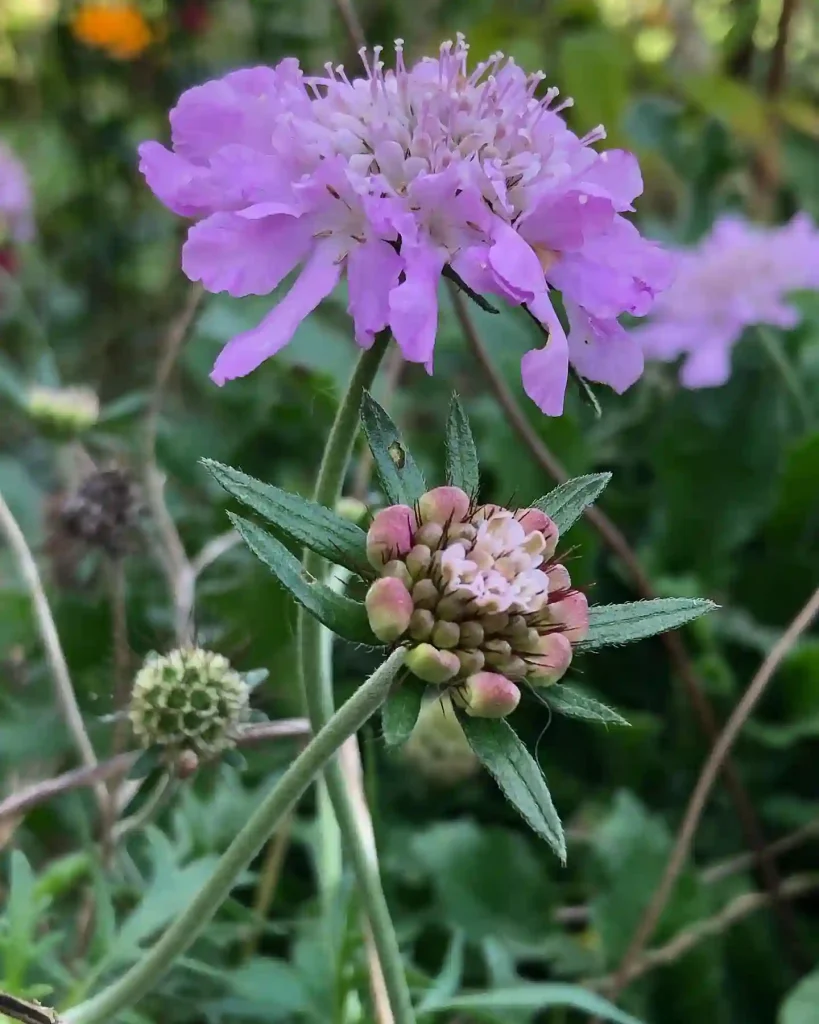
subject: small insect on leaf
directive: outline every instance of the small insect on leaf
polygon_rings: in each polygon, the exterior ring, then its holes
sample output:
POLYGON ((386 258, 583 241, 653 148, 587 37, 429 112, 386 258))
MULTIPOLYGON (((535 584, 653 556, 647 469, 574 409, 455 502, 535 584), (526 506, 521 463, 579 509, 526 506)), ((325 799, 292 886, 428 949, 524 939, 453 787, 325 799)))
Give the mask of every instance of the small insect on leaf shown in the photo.
POLYGON ((398 470, 403 469, 406 458, 406 454, 402 445, 398 441, 393 441, 387 448, 390 457, 398 470))

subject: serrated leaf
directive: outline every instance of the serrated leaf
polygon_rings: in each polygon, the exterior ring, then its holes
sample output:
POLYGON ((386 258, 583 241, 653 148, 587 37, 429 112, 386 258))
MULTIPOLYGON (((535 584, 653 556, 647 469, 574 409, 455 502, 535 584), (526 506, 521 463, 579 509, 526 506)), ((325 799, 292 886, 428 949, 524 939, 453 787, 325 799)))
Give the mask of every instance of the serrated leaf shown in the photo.
POLYGON ((152 746, 141 752, 133 764, 128 773, 127 778, 133 780, 138 780, 146 777, 161 764, 163 752, 160 746, 152 746))
POLYGON ((453 393, 450 404, 446 435, 446 473, 447 481, 450 485, 459 487, 472 497, 477 496, 479 484, 479 465, 477 452, 468 419, 457 394, 453 393))
POLYGON ((573 478, 559 485, 535 503, 534 507, 538 508, 547 514, 555 522, 561 534, 567 531, 579 518, 585 509, 595 501, 611 479, 611 473, 598 473, 573 478))
POLYGON ((325 558, 354 572, 371 574, 372 570, 366 558, 366 533, 359 527, 319 504, 256 479, 233 468, 208 459, 203 459, 202 463, 227 492, 268 520, 277 530, 325 558))
POLYGON ((409 675, 407 678, 397 684, 382 707, 382 724, 384 739, 387 746, 398 746, 408 739, 414 728, 419 715, 426 687, 409 675))
POLYGON ((708 599, 692 598, 660 598, 620 604, 592 606, 589 610, 589 631, 587 637, 576 646, 580 649, 586 650, 643 639, 681 626, 719 607, 708 599))
POLYGON ((641 1024, 637 1019, 619 1009, 606 999, 580 986, 560 983, 534 983, 462 995, 444 999, 431 999, 422 1003, 421 1012, 460 1011, 494 1011, 504 1013, 519 1011, 536 1011, 552 1007, 570 1007, 582 1012, 619 1024, 641 1024))
POLYGON ((284 588, 312 615, 333 632, 350 641, 371 646, 383 646, 371 631, 363 603, 357 602, 335 592, 303 569, 302 565, 279 540, 255 524, 232 513, 228 513, 234 527, 256 556, 267 565, 284 588))
POLYGON ((461 715, 459 719, 472 749, 493 777, 506 797, 520 813, 534 831, 549 843, 562 862, 566 862, 566 845, 562 824, 553 803, 546 780, 540 768, 507 721, 477 718, 461 715))
POLYGON ((371 396, 368 392, 364 392, 361 409, 362 424, 381 484, 389 503, 413 505, 427 489, 424 478, 403 441, 395 425, 387 413, 371 396))
POLYGON ((629 726, 629 722, 613 709, 569 685, 562 683, 539 690, 540 695, 554 712, 569 717, 579 719, 623 726, 629 726))

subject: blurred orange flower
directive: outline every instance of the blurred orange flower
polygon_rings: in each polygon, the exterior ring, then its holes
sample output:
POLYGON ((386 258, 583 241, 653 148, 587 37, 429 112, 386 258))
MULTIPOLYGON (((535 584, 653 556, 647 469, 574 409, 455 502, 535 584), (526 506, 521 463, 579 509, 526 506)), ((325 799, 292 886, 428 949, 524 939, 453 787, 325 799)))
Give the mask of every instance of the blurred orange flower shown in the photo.
POLYGON ((138 57, 153 40, 153 34, 149 25, 136 5, 125 2, 106 2, 86 2, 81 4, 72 18, 71 27, 76 39, 88 46, 102 49, 115 59, 128 60, 138 57))

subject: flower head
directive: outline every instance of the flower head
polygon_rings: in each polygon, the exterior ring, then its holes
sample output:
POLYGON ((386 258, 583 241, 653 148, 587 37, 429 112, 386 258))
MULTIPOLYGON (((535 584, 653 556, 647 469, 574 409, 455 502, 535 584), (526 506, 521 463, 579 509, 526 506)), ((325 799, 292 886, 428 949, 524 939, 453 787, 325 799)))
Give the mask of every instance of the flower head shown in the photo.
POLYGON ((616 322, 622 312, 643 316, 670 279, 670 257, 642 237, 624 216, 643 187, 635 157, 623 151, 596 152, 591 146, 606 135, 601 126, 580 139, 561 118, 556 88, 537 96, 543 74, 528 75, 500 53, 468 70, 468 44, 460 37, 441 46, 438 57, 405 67, 402 41, 396 41, 395 70, 385 70, 380 47, 361 53, 365 75, 350 80, 343 67, 327 66, 324 76, 305 76, 295 60, 239 71, 187 91, 170 115, 173 149, 149 141, 140 147, 141 169, 154 193, 175 213, 196 219, 183 250, 183 270, 209 290, 238 296, 271 293, 296 266, 302 271, 288 293, 258 326, 232 339, 217 359, 212 378, 220 384, 250 372, 288 343, 299 324, 345 275, 358 344, 369 348, 378 332, 389 327, 404 356, 431 371, 438 316, 437 293, 441 272, 449 266, 470 288, 526 305, 550 335, 547 345, 525 355, 521 368, 527 393, 547 414, 560 414, 570 359, 585 376, 625 389, 642 373, 642 350, 616 322), (551 303, 550 289, 562 291, 570 327, 568 338, 551 303))
POLYGON ((0 246, 29 241, 34 233, 34 225, 32 209, 32 198, 27 171, 9 147, 0 141, 0 246))
POLYGON ((190 750, 201 756, 212 756, 234 745, 241 725, 247 720, 249 712, 249 687, 223 655, 197 648, 180 648, 167 655, 150 654, 135 679, 129 710, 129 717, 135 734, 144 746, 161 746, 175 751, 190 750))
POLYGON ((819 233, 806 215, 799 214, 786 226, 774 228, 756 225, 735 216, 724 216, 717 221, 709 235, 695 247, 681 254, 677 278, 671 288, 663 294, 654 307, 652 322, 632 331, 632 337, 640 341, 647 357, 670 361, 685 356, 681 372, 681 383, 690 388, 721 386, 730 376, 731 350, 746 328, 760 323, 788 329, 800 321, 799 311, 786 300, 790 291, 819 287, 819 233))
POLYGON ((44 430, 59 435, 71 436, 82 433, 94 425, 99 417, 100 406, 98 397, 90 388, 82 387, 55 388, 37 385, 31 388, 28 393, 26 405, 28 413, 44 430))
POLYGON ((96 2, 89 1, 81 4, 73 16, 71 26, 74 37, 88 47, 100 49, 115 59, 130 60, 140 56, 153 40, 153 32, 138 7, 126 0, 100 0, 96 2))
POLYGON ((559 532, 551 519, 538 509, 509 510, 495 505, 475 506, 458 487, 441 487, 425 493, 415 507, 393 506, 377 514, 369 531, 368 552, 382 575, 371 584, 365 604, 372 629, 381 640, 409 644, 406 666, 425 683, 452 687, 457 704, 474 717, 503 717, 514 709, 521 695, 517 685, 525 679, 542 686, 560 680, 572 660, 572 643, 583 640, 589 623, 586 596, 572 588, 568 570, 553 559, 559 532), (383 527, 392 525, 392 537, 383 527))

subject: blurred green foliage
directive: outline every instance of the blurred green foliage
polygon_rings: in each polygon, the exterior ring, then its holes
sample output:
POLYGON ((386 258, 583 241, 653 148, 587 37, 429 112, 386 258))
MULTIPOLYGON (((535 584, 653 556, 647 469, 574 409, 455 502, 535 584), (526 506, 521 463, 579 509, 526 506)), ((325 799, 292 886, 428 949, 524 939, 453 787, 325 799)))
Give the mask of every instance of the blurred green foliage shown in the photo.
MULTIPOLYGON (((101 419, 83 439, 86 456, 142 474, 144 426, 162 357, 189 289, 179 269, 180 223, 157 204, 136 173, 135 144, 166 133, 167 111, 183 88, 234 67, 296 54, 309 67, 356 57, 331 0, 148 0, 142 7, 154 38, 144 53, 123 61, 74 37, 67 4, 0 2, 0 132, 26 162, 34 181, 39 235, 0 282, 0 488, 40 561, 78 695, 101 757, 112 748, 115 677, 111 591, 105 561, 60 530, 55 510, 84 470, 77 447, 44 437, 25 413, 25 391, 31 384, 91 386, 101 397, 101 419)), ((514 723, 537 748, 558 805, 568 812, 569 865, 562 870, 480 773, 448 785, 387 750, 376 725, 364 736, 365 769, 388 892, 415 986, 439 1021, 580 1021, 580 1012, 549 1007, 527 983, 589 979, 614 971, 662 870, 708 744, 659 640, 578 658, 573 672, 588 692, 623 711, 633 728, 611 730, 555 716, 533 699, 524 700, 514 723), (507 995, 457 1009, 463 988, 500 989, 507 995)), ((685 634, 702 685, 724 721, 757 665, 819 580, 819 301, 803 296, 804 325, 778 341, 808 400, 807 419, 763 345, 751 332, 737 348, 730 384, 698 393, 679 390, 673 368, 654 366, 624 397, 601 391, 602 419, 573 390, 563 419, 545 420, 521 393, 517 363, 534 338, 520 311, 473 315, 493 359, 535 430, 573 473, 613 472, 602 506, 627 535, 662 596, 706 594, 724 607, 685 634)), ((422 54, 459 29, 468 35, 476 59, 501 47, 575 96, 571 124, 581 131, 605 121, 611 142, 638 151, 647 181, 638 214, 647 233, 678 244, 695 240, 727 208, 778 221, 800 208, 819 218, 819 17, 810 0, 794 5, 785 86, 771 95, 768 83, 782 5, 774 0, 513 0, 362 0, 357 7, 370 41, 404 36, 408 53, 422 54)), ((248 750, 248 768, 206 767, 147 827, 127 837, 110 863, 100 859, 91 791, 68 793, 0 826, 4 908, 0 922, 0 989, 69 1006, 123 969, 194 893, 294 747, 281 740, 248 750)), ((258 319, 271 300, 207 296, 164 392, 156 447, 171 513, 190 554, 226 530, 225 496, 197 461, 209 457, 283 487, 308 493, 338 393, 356 358, 342 296, 332 297, 299 331, 293 345, 249 377, 217 390, 207 377, 220 344, 258 319)), ((259 921, 253 898, 268 861, 259 859, 201 941, 128 1021, 373 1021, 355 894, 345 884, 321 910, 315 895, 319 861, 312 801, 306 800, 293 824, 271 906, 259 921)), ((819 1020, 817 974, 798 978, 819 956, 816 896, 794 905, 803 962, 792 964, 769 909, 760 910, 635 982, 622 999, 625 1010, 655 1024, 814 1024, 819 1020)), ((433 376, 405 365, 394 393, 378 385, 431 481, 443 477, 446 404, 453 387, 462 395, 477 439, 484 495, 528 503, 552 486, 496 405, 444 299, 433 376)), ((815 761, 819 742, 819 641, 814 634, 795 647, 738 745, 736 763, 770 838, 801 827, 818 816, 815 761)), ((271 674, 254 699, 273 718, 300 713, 292 675, 293 607, 249 551, 235 546, 203 573, 197 589, 196 635, 244 671, 266 665, 271 674)), ((5 548, 0 551, 0 766, 9 791, 72 766, 26 591, 5 548)), ((654 940, 661 944, 762 882, 748 866, 714 882, 702 868, 746 849, 731 801, 720 787, 705 812, 694 854, 654 940)), ((149 541, 157 526, 144 514, 138 543, 125 561, 130 666, 174 644, 173 608, 149 541)), ((587 522, 577 524, 572 574, 600 602, 635 598, 630 581, 587 522)), ((371 655, 339 644, 336 657, 340 698, 371 668, 371 655)), ((815 845, 799 847, 779 860, 783 874, 803 873, 815 864, 815 845)))

